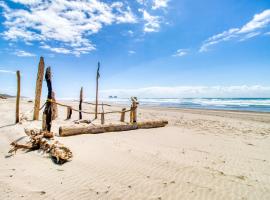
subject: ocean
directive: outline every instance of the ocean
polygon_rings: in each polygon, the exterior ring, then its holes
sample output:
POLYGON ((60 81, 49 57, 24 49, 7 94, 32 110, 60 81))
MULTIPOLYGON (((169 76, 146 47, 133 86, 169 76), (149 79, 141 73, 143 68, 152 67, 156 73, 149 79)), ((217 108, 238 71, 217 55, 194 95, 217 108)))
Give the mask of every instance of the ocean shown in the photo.
MULTIPOLYGON (((140 105, 168 107, 177 108, 192 108, 207 109, 228 110, 247 111, 266 112, 270 112, 270 98, 138 98, 140 105)), ((117 104, 129 104, 129 98, 112 98, 110 99, 106 99, 105 101, 113 102, 117 104)))

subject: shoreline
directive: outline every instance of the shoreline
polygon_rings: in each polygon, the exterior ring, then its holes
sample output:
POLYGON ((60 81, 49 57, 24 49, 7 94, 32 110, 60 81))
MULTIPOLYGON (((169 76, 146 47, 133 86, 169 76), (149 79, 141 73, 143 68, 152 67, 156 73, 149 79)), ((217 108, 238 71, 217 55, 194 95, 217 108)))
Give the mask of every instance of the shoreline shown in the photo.
MULTIPOLYGON (((25 118, 19 124, 14 124, 15 118, 15 100, 0 100, 0 171, 0 199, 12 200, 27 199, 94 199, 200 199, 231 199, 270 199, 270 193, 270 145, 270 114, 249 112, 239 112, 208 110, 182 109, 138 106, 138 121, 160 120, 164 119, 170 121, 166 127, 153 129, 143 129, 130 131, 98 134, 87 134, 60 138, 57 134, 60 126, 74 126, 79 116, 77 112, 73 113, 70 120, 66 120, 66 108, 58 106, 58 118, 52 122, 52 132, 56 133, 55 139, 69 148, 74 156, 71 161, 61 165, 54 164, 47 155, 37 151, 28 152, 18 151, 13 157, 6 157, 11 142, 20 139, 20 143, 26 139, 24 128, 41 128, 42 120, 40 111, 40 120, 32 122, 34 103, 26 100, 21 101, 21 113, 25 118)), ((119 123, 120 114, 105 115, 105 125, 119 123)), ((114 104, 111 108, 106 106, 106 110, 119 110, 123 107, 114 104)), ((79 102, 65 101, 60 101, 77 108, 79 102)), ((93 112, 95 106, 85 105, 82 109, 93 112)), ((83 114, 83 119, 93 119, 93 115, 83 114)), ((100 116, 92 123, 100 125, 100 116)), ((127 113, 125 122, 130 121, 127 113)), ((79 126, 91 126, 82 124, 79 126)))

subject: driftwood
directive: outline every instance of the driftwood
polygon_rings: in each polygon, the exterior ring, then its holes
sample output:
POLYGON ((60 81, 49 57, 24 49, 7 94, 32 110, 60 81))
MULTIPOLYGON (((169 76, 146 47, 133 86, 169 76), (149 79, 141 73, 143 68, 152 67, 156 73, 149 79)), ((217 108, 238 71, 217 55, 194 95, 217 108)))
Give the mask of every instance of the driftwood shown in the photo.
POLYGON ((125 113, 126 109, 127 108, 123 108, 121 114, 120 121, 123 122, 125 121, 125 115, 126 111, 125 113))
POLYGON ((162 127, 166 126, 168 123, 168 121, 150 121, 146 122, 142 122, 129 124, 109 125, 94 126, 74 127, 60 127, 59 130, 59 135, 62 136, 69 136, 83 134, 93 134, 109 132, 128 131, 130 130, 143 129, 155 128, 162 127))
MULTIPOLYGON (((44 129, 45 131, 49 131, 50 133, 52 122, 52 105, 51 101, 47 101, 46 104, 44 111, 44 113, 46 116, 46 123, 44 129)), ((47 98, 48 100, 52 100, 52 91, 51 74, 51 69, 49 66, 46 70, 45 78, 47 85, 48 90, 48 94, 47 98)))
POLYGON ((58 164, 62 164, 68 161, 72 158, 72 153, 69 148, 66 147, 62 144, 57 141, 54 141, 49 138, 53 138, 53 133, 46 131, 39 130, 35 129, 30 129, 32 130, 25 130, 25 132, 29 137, 30 140, 25 144, 19 144, 16 142, 12 142, 11 145, 12 147, 9 152, 12 156, 13 152, 15 154, 18 149, 22 149, 31 151, 40 149, 49 154, 54 162, 58 164))
POLYGON ((105 117, 103 104, 102 102, 102 108, 101 119, 101 123, 102 125, 105 124, 105 117))
POLYGON ((130 110, 131 110, 130 113, 130 123, 136 123, 137 121, 137 109, 139 102, 138 104, 137 97, 131 97, 131 100, 132 102, 130 110))
POLYGON ((16 104, 16 116, 15 123, 18 123, 20 121, 19 114, 20 110, 19 112, 20 104, 20 78, 21 80, 20 75, 20 71, 18 71, 16 72, 17 78, 17 89, 16 104))
MULTIPOLYGON (((58 116, 58 111, 57 104, 52 104, 52 120, 55 120, 58 116)), ((52 92, 52 101, 56 102, 54 101, 56 101, 55 96, 55 92, 52 92)))
POLYGON ((71 119, 72 113, 72 108, 71 107, 67 107, 67 119, 66 117, 67 121, 69 119, 71 119))
POLYGON ((0 95, 0 99, 7 99, 7 97, 3 96, 0 95))
POLYGON ((98 97, 99 83, 98 81, 100 76, 99 69, 100 71, 100 62, 98 62, 98 65, 96 77, 96 95, 95 110, 95 119, 97 119, 98 115, 98 97))
POLYGON ((40 60, 38 68, 36 84, 35 99, 34 109, 33 120, 37 120, 39 119, 39 115, 40 101, 42 91, 42 87, 44 72, 44 58, 42 57, 40 57, 40 60))
MULTIPOLYGON (((80 111, 82 110, 83 94, 83 87, 81 87, 80 94, 79 108, 80 111)), ((81 121, 82 117, 82 113, 83 112, 79 112, 79 118, 81 121)))
POLYGON ((89 124, 93 122, 91 120, 83 119, 85 120, 81 119, 83 120, 78 120, 72 121, 76 124, 82 124, 80 123, 84 124, 83 123, 85 124, 89 124))

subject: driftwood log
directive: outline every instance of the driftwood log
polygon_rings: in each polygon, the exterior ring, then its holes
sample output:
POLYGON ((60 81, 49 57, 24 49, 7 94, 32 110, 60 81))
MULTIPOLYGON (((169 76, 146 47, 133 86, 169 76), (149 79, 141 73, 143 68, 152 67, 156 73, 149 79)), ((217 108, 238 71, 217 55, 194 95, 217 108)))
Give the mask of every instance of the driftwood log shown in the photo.
POLYGON ((32 129, 30 130, 25 130, 25 133, 29 136, 29 140, 27 143, 23 144, 19 144, 15 141, 11 143, 12 147, 9 152, 12 156, 13 152, 15 154, 18 149, 31 150, 39 150, 39 149, 49 154, 53 161, 58 164, 62 164, 68 161, 72 158, 72 153, 70 149, 66 147, 62 144, 57 141, 51 140, 52 137, 53 139, 53 133, 36 129, 32 129))
POLYGON ((83 134, 95 134, 109 132, 130 131, 128 130, 144 129, 157 128, 166 126, 168 123, 168 121, 164 121, 163 120, 159 121, 151 121, 128 124, 110 125, 93 126, 75 127, 76 126, 70 127, 60 127, 59 130, 59 135, 62 136, 69 136, 83 134))

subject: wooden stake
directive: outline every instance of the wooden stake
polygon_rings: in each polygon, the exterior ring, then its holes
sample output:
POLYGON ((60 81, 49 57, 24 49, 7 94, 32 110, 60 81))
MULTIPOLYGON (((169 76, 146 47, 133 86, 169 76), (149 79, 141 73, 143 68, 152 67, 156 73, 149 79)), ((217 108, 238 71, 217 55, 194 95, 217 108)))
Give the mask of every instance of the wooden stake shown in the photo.
POLYGON ((98 62, 98 65, 96 77, 96 98, 95 113, 95 118, 96 120, 98 116, 97 112, 98 114, 98 93, 99 85, 98 80, 100 76, 99 72, 100 66, 100 62, 98 62))
MULTIPOLYGON (((47 101, 46 104, 44 111, 44 113, 46 116, 46 120, 45 131, 51 132, 49 131, 51 131, 52 119, 52 103, 51 101, 47 101)), ((45 78, 47 85, 48 90, 48 94, 47 99, 50 100, 52 99, 52 91, 51 74, 51 69, 49 66, 46 70, 45 78)))
POLYGON ((118 124, 112 125, 114 124, 109 125, 91 126, 87 126, 75 127, 77 126, 61 127, 59 129, 59 135, 62 136, 69 136, 83 134, 94 134, 108 132, 127 131, 131 130, 140 129, 145 129, 162 127, 166 126, 168 123, 168 121, 148 121, 146 122, 142 122, 131 124, 118 124))
POLYGON ((132 104, 131 104, 130 119, 130 123, 136 123, 137 121, 137 107, 139 103, 138 102, 136 97, 131 97, 132 104))
POLYGON ((102 126, 105 122, 105 116, 104 111, 103 104, 102 102, 102 107, 101 120, 101 121, 102 126))
MULTIPOLYGON (((80 94, 80 99, 79 106, 79 110, 82 110, 83 96, 83 87, 81 87, 80 94)), ((83 113, 79 112, 79 119, 82 119, 82 114, 83 113)))
POLYGON ((45 131, 46 129, 46 115, 47 114, 43 113, 42 118, 42 130, 45 131))
MULTIPOLYGON (((58 111, 57 104, 56 103, 52 103, 52 120, 55 120, 58 116, 58 111)), ((55 92, 52 92, 52 98, 53 102, 56 102, 55 96, 55 92)))
POLYGON ((40 101, 42 90, 42 85, 44 73, 44 58, 42 57, 40 57, 40 61, 39 63, 37 76, 36 85, 35 100, 34 109, 33 120, 38 120, 39 118, 40 101))
POLYGON ((67 119, 71 119, 72 113, 72 108, 71 107, 67 107, 67 119))
POLYGON ((20 99, 20 71, 18 71, 16 72, 17 78, 17 89, 16 104, 16 118, 15 122, 18 123, 20 121, 19 116, 20 99))
POLYGON ((123 122, 125 121, 125 115, 126 111, 125 113, 126 109, 127 108, 123 108, 121 114, 121 116, 120 121, 123 122))

